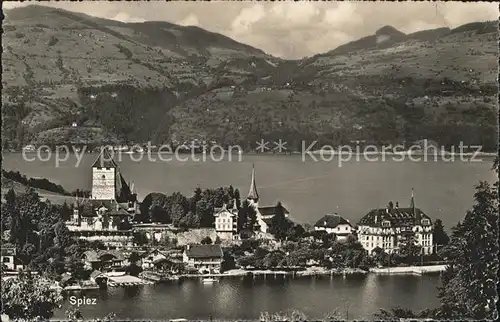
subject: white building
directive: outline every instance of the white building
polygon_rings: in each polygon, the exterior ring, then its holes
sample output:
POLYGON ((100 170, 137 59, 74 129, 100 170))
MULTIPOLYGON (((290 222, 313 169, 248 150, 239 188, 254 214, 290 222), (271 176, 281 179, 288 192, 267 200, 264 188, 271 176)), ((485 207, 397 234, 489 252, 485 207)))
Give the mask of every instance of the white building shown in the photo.
POLYGON ((431 219, 421 210, 415 207, 414 199, 412 194, 411 203, 409 208, 399 208, 398 202, 394 207, 391 202, 386 209, 373 209, 359 221, 357 233, 359 241, 370 255, 376 247, 387 253, 397 252, 402 244, 412 241, 417 245, 421 246, 424 255, 433 253, 433 227, 431 219))
POLYGON ((13 247, 4 247, 6 248, 1 248, 1 259, 0 257, 1 264, 6 270, 15 271, 24 269, 24 265, 23 264, 19 259, 16 253, 16 249, 13 247))
POLYGON ((214 213, 215 221, 215 227, 216 233, 219 238, 223 240, 231 240, 238 239, 237 228, 238 209, 236 208, 236 204, 237 203, 233 202, 234 205, 232 211, 228 210, 226 204, 221 208, 216 208, 214 213))
POLYGON ((329 234, 335 234, 338 240, 342 240, 347 238, 351 234, 354 232, 354 229, 348 220, 344 218, 337 214, 327 214, 316 222, 314 229, 317 231, 325 231, 329 234))

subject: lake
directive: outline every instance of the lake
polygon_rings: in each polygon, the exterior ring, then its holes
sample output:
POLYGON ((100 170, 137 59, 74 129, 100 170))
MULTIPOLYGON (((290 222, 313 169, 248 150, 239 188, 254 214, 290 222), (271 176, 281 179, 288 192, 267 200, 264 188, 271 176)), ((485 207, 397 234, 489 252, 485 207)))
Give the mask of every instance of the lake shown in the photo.
MULTIPOLYGON (((410 205, 411 187, 415 189, 416 205, 434 219, 441 218, 448 229, 464 217, 466 211, 472 206, 474 187, 480 180, 494 181, 496 174, 492 171, 493 157, 482 157, 483 162, 474 162, 433 160, 416 162, 409 160, 399 162, 389 158, 385 161, 371 162, 362 158, 358 161, 352 160, 339 165, 336 158, 329 162, 320 160, 316 162, 310 158, 303 160, 301 155, 243 155, 241 162, 226 160, 221 162, 209 161, 151 161, 146 158, 135 163, 129 155, 122 155, 122 160, 116 160, 125 179, 134 183, 140 199, 152 192, 172 193, 178 191, 190 197, 195 187, 210 188, 231 185, 240 190, 243 197, 247 195, 250 183, 252 164, 255 164, 257 188, 260 196, 259 205, 275 205, 279 200, 290 210, 292 219, 302 223, 313 223, 325 214, 336 212, 355 223, 373 208, 384 207, 391 201, 398 201, 401 207, 410 205)), ((91 166, 97 155, 87 153, 77 167, 74 155, 56 167, 56 159, 25 161, 21 153, 4 153, 2 163, 3 169, 19 171, 29 177, 43 177, 63 186, 66 190, 91 189, 91 166)))
MULTIPOLYGON (((365 276, 329 277, 331 276, 291 278, 268 276, 265 281, 263 277, 253 279, 249 277, 230 277, 221 279, 219 283, 211 284, 203 284, 198 278, 167 284, 149 285, 130 288, 111 288, 107 290, 86 292, 82 296, 96 298, 96 305, 86 305, 79 308, 86 319, 102 317, 111 312, 115 313, 118 319, 142 319, 162 320, 179 318, 208 320, 211 315, 213 319, 229 320, 258 319, 261 311, 272 313, 297 309, 304 313, 311 319, 322 318, 337 308, 343 318, 368 320, 381 308, 387 309, 399 306, 417 311, 438 306, 436 286, 439 282, 439 276, 408 276, 396 275, 388 276, 369 274, 365 276)), ((61 319, 65 317, 64 312, 69 308, 77 308, 66 299, 61 309, 56 312, 55 317, 61 319)))

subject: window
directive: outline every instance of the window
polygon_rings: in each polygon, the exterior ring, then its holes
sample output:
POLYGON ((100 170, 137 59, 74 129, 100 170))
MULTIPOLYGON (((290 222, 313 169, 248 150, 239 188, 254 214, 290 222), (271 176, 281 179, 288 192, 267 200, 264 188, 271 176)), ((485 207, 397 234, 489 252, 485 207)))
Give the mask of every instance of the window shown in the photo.
POLYGON ((390 227, 390 221, 386 220, 385 219, 382 223, 382 227, 390 227))
POLYGON ((104 175, 103 174, 101 178, 104 179, 107 177, 104 175))
POLYGON ((10 257, 3 257, 3 262, 6 263, 10 263, 10 257))
POLYGON ((108 167, 106 167, 106 170, 110 170, 110 168, 108 167))
POLYGON ((422 219, 422 225, 429 225, 430 224, 428 219, 422 219))

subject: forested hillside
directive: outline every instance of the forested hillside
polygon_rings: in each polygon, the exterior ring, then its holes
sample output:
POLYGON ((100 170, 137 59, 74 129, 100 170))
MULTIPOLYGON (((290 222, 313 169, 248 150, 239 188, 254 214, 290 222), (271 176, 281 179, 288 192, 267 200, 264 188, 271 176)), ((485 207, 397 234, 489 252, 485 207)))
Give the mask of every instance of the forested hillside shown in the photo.
POLYGON ((27 144, 127 144, 151 141, 155 144, 176 141, 207 140, 253 148, 256 140, 280 138, 288 142, 288 148, 300 148, 300 140, 315 140, 334 145, 359 140, 379 144, 410 142, 426 138, 447 146, 458 145, 461 140, 467 145, 483 145, 485 150, 495 150, 497 134, 497 28, 494 22, 478 22, 453 29, 441 28, 407 35, 388 25, 363 38, 316 56, 295 61, 288 61, 267 55, 260 50, 199 28, 179 26, 165 22, 123 23, 41 6, 29 6, 6 11, 3 28, 2 113, 3 119, 2 136, 4 148, 18 148, 27 144))

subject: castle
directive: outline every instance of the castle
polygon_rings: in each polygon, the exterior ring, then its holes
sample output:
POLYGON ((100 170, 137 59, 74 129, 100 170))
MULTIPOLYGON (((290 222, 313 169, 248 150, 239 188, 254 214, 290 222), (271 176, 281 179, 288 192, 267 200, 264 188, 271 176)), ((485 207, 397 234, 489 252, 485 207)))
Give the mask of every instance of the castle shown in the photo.
POLYGON ((132 227, 131 222, 133 218, 139 211, 136 194, 134 194, 120 173, 119 168, 112 158, 108 150, 103 149, 95 161, 92 166, 92 183, 91 198, 79 200, 77 195, 73 208, 73 214, 70 220, 66 222, 68 229, 79 238, 91 241, 98 240, 102 241, 107 247, 119 247, 128 245, 132 245, 132 227))

